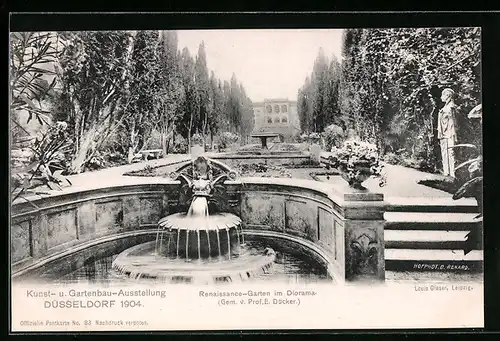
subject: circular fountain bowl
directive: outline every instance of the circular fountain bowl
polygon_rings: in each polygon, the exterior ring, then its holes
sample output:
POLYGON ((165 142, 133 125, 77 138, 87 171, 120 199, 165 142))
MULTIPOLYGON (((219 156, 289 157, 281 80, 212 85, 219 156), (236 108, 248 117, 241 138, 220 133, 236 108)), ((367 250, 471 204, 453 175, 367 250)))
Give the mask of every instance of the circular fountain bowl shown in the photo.
POLYGON ((156 249, 161 256, 193 259, 200 258, 207 258, 237 253, 243 240, 241 219, 235 215, 230 213, 219 213, 207 216, 189 216, 184 213, 176 213, 161 219, 158 224, 157 240, 156 249))
POLYGON ((158 226, 167 230, 171 229, 180 230, 226 230, 241 225, 241 219, 236 215, 229 213, 220 213, 214 214, 204 217, 189 217, 184 213, 175 213, 163 218, 158 222, 158 226))
POLYGON ((267 248, 264 252, 256 253, 242 245, 237 256, 216 257, 205 259, 188 260, 179 258, 175 259, 165 257, 155 253, 155 241, 134 246, 120 253, 113 262, 113 269, 134 279, 145 278, 170 283, 212 284, 224 282, 242 282, 270 271, 275 261, 276 254, 271 248, 267 248))

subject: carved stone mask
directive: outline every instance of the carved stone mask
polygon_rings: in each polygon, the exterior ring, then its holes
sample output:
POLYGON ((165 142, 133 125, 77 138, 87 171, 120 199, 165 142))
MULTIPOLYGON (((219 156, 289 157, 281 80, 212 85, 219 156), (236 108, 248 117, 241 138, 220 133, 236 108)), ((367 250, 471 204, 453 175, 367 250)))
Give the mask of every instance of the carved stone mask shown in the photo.
POLYGON ((209 161, 202 157, 198 157, 194 162, 194 166, 195 170, 198 174, 198 175, 203 176, 207 175, 209 167, 208 162, 209 161))

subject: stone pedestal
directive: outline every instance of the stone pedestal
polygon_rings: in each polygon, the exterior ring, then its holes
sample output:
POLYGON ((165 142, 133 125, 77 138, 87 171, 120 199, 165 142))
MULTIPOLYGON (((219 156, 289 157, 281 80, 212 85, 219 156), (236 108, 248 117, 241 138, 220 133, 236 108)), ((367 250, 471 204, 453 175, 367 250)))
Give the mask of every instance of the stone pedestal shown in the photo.
POLYGON ((320 161, 320 155, 322 151, 320 145, 318 144, 312 144, 309 149, 310 153, 311 159, 314 163, 319 163, 320 161))
POLYGON ((191 151, 190 153, 192 157, 192 158, 196 158, 204 154, 204 147, 202 146, 196 145, 191 147, 191 151))
POLYGON ((267 142, 268 137, 260 137, 261 143, 261 149, 268 149, 267 142))
POLYGON ((373 193, 366 190, 358 190, 350 188, 345 181, 343 185, 335 186, 335 189, 343 201, 340 204, 341 208, 340 210, 344 219, 345 241, 345 281, 356 282, 385 281, 384 233, 384 227, 385 221, 383 216, 386 204, 382 193, 373 193))
POLYGON ((240 144, 238 143, 233 143, 229 145, 229 150, 232 152, 237 152, 239 150, 240 146, 240 144))
POLYGON ((268 145, 268 139, 272 139, 277 137, 281 135, 277 133, 271 133, 273 132, 268 133, 264 132, 259 132, 261 133, 256 133, 251 135, 252 138, 259 138, 261 142, 261 148, 262 150, 266 150, 269 148, 268 145))

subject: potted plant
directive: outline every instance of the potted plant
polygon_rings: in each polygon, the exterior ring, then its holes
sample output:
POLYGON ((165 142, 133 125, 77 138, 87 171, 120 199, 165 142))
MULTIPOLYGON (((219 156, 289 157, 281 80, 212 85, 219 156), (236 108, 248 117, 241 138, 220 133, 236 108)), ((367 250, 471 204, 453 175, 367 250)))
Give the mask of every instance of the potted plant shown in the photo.
POLYGON ((308 139, 311 144, 317 144, 319 143, 321 139, 321 135, 320 134, 316 132, 313 132, 308 135, 308 139))
POLYGON ((332 155, 330 159, 331 166, 337 169, 344 180, 347 181, 350 187, 355 189, 362 190, 367 189, 361 184, 370 177, 376 177, 380 179, 379 185, 384 187, 386 179, 383 173, 383 166, 379 159, 378 149, 375 144, 354 140, 349 140, 344 142, 341 148, 332 147, 332 155))

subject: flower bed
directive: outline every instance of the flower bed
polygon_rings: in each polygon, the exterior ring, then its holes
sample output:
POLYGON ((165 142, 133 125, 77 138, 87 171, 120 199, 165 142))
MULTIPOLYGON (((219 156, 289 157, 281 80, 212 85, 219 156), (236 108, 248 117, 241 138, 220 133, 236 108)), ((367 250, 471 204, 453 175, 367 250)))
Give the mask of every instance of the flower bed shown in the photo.
POLYGON ((291 152, 300 153, 302 152, 300 148, 293 144, 289 143, 276 143, 271 146, 270 150, 274 152, 291 152))
POLYGON ((236 167, 237 171, 239 172, 240 176, 249 177, 272 177, 287 178, 291 178, 292 176, 291 172, 287 168, 280 166, 267 165, 263 163, 256 164, 242 164, 236 167))

